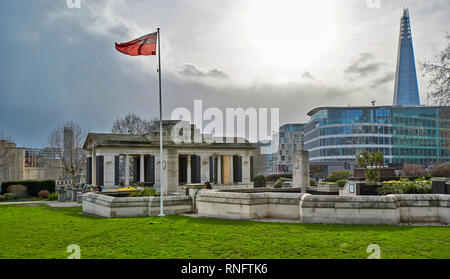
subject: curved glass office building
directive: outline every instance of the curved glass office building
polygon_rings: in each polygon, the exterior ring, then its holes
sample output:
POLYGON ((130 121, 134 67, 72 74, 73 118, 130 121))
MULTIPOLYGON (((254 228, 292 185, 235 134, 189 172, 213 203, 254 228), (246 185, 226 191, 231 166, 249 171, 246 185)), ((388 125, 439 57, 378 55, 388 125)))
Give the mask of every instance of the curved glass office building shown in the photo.
POLYGON ((386 165, 420 164, 425 165, 450 161, 449 145, 450 141, 450 107, 439 107, 417 106, 410 107, 400 106, 368 106, 364 107, 323 107, 314 109, 307 114, 312 118, 304 129, 304 148, 310 152, 310 162, 347 162, 354 165, 356 155, 363 151, 380 152, 384 154, 386 165))

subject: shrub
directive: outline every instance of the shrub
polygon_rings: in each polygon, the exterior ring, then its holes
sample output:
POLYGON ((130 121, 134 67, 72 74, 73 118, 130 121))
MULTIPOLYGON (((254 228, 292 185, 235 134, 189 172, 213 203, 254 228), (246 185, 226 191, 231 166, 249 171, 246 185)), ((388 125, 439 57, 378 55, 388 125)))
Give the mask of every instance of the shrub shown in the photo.
POLYGON ((432 194, 432 188, 431 181, 427 180, 421 181, 418 180, 414 181, 410 181, 407 179, 403 179, 399 181, 391 181, 382 183, 381 187, 377 189, 378 193, 382 195, 397 194, 432 194))
POLYGON ((6 190, 9 186, 14 185, 22 185, 26 187, 27 189, 27 195, 37 197, 40 190, 47 190, 51 193, 55 192, 55 188, 56 184, 54 180, 39 180, 37 181, 12 181, 2 182, 2 194, 4 194, 7 192, 6 190))
POLYGON ((369 153, 371 152, 364 151, 357 155, 356 158, 357 163, 360 167, 365 169, 365 174, 367 178, 368 182, 376 182, 380 181, 381 172, 381 168, 383 165, 384 161, 384 157, 382 153, 378 152, 374 153, 369 153))
POLYGON ((264 179, 268 182, 275 182, 279 180, 281 178, 293 179, 292 178, 292 174, 273 174, 268 176, 264 179))
POLYGON ((340 180, 347 180, 349 176, 350 177, 353 174, 348 171, 343 170, 341 171, 334 171, 325 179, 328 181, 333 182, 337 182, 340 180))
POLYGON ((434 177, 450 177, 450 163, 445 163, 447 164, 443 164, 434 168, 430 171, 430 175, 434 177))
POLYGON ((41 190, 38 195, 39 195, 40 198, 44 199, 48 199, 50 195, 50 192, 46 190, 41 190))
POLYGON ((316 179, 312 178, 310 180, 310 186, 316 186, 317 184, 317 183, 316 179))
POLYGON ((6 201, 15 199, 15 198, 14 194, 10 193, 7 193, 3 195, 3 196, 6 201))
POLYGON ((150 197, 159 196, 160 194, 153 188, 144 188, 144 189, 138 192, 134 192, 129 194, 128 196, 131 197, 150 197))
POLYGON ((282 186, 283 182, 288 181, 292 181, 292 179, 285 178, 281 178, 274 184, 274 188, 282 188, 282 186))
POLYGON ((262 175, 260 176, 255 176, 253 179, 254 183, 254 187, 265 187, 266 185, 266 180, 264 176, 262 175))
POLYGON ((15 197, 16 198, 25 198, 27 195, 27 187, 26 187, 22 185, 12 185, 6 188, 8 193, 12 193, 15 197))
POLYGON ((344 188, 346 184, 347 180, 345 179, 340 180, 336 181, 336 182, 340 188, 344 188))
POLYGON ((378 181, 380 169, 374 168, 376 169, 367 169, 364 171, 366 175, 368 183, 369 182, 376 182, 378 181))
POLYGON ((50 201, 57 201, 58 199, 58 193, 52 193, 48 196, 47 200, 50 201))
POLYGON ((415 164, 405 164, 403 167, 402 172, 402 176, 412 177, 416 177, 425 176, 428 174, 426 172, 421 165, 415 164))
POLYGON ((6 198, 2 195, 0 195, 0 201, 4 201, 5 199, 6 198))

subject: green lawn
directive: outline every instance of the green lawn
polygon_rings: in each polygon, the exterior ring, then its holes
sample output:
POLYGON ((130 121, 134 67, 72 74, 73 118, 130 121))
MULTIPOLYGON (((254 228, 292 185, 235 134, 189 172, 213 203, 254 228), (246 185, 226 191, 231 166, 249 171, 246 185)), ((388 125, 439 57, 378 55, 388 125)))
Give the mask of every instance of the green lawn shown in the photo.
POLYGON ((251 222, 193 218, 180 216, 112 219, 101 219, 80 214, 82 208, 51 208, 45 205, 17 206, 0 205, 0 258, 67 258, 66 247, 72 243, 81 246, 81 258, 187 258, 192 259, 227 258, 320 258, 328 259, 345 258, 366 259, 369 254, 365 251, 369 244, 378 244, 381 248, 381 258, 450 258, 450 229, 446 227, 405 227, 383 226, 334 226, 251 222))

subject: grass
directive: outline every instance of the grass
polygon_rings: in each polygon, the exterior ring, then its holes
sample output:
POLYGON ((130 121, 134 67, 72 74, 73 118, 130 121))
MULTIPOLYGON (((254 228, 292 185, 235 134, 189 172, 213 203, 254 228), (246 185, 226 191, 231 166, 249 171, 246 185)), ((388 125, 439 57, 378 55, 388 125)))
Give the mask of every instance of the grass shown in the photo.
POLYGON ((377 243, 381 248, 382 259, 413 258, 450 258, 450 228, 444 227, 354 226, 291 224, 204 219, 179 216, 111 219, 96 218, 80 214, 82 207, 68 208, 53 208, 40 204, 16 206, 0 205, 0 258, 53 259, 66 259, 69 254, 66 250, 68 245, 75 244, 81 246, 81 258, 174 258, 203 259, 215 258, 224 259, 245 258, 273 259, 280 258, 309 258, 338 259, 343 258, 366 259, 369 255, 366 251, 368 245, 377 243))

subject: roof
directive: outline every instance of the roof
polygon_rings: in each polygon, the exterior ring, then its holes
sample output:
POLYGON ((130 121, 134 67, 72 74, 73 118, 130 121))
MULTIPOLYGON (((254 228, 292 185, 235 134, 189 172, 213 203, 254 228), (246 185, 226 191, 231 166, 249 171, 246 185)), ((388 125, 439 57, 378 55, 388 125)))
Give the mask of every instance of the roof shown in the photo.
POLYGON ((149 144, 148 139, 143 135, 137 135, 117 134, 95 133, 88 133, 87 137, 83 146, 83 149, 87 149, 88 143, 94 142, 96 146, 125 146, 132 145, 137 146, 141 145, 144 146, 149 144))
POLYGON ((441 108, 446 106, 428 106, 424 105, 418 106, 400 106, 390 105, 386 105, 384 106, 336 106, 318 107, 313 109, 306 114, 309 116, 311 116, 318 112, 322 110, 329 109, 368 109, 373 108, 377 109, 382 108, 397 108, 401 109, 408 108, 441 108))
MULTIPOLYGON (((93 144, 95 148, 102 147, 159 147, 159 132, 157 137, 154 137, 148 134, 144 135, 135 135, 113 134, 89 133, 82 148, 88 151, 90 144, 93 144)), ((230 138, 222 137, 223 143, 209 143, 205 142, 201 143, 183 143, 179 144, 174 142, 166 137, 164 137, 164 146, 169 147, 176 147, 180 148, 184 147, 209 148, 240 148, 253 149, 257 148, 257 144, 254 144, 244 139, 244 143, 238 143, 238 137, 232 138, 234 143, 226 143, 230 138)))

